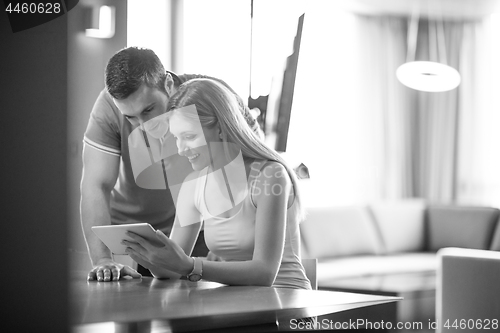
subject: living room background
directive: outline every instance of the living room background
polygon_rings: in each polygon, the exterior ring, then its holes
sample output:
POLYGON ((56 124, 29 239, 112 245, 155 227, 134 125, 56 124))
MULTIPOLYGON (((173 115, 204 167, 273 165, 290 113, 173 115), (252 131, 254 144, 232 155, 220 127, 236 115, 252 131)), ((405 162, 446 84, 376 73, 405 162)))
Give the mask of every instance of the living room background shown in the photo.
MULTIPOLYGON (((500 30, 498 14, 476 17, 442 17, 445 30, 448 62, 456 67, 462 75, 462 84, 453 91, 439 93, 418 92, 404 86, 396 79, 395 71, 406 59, 409 15, 385 15, 356 12, 330 1, 300 2, 273 2, 273 6, 267 4, 270 13, 279 9, 281 15, 265 15, 269 31, 267 38, 261 21, 260 31, 254 27, 253 51, 261 45, 260 53, 251 55, 252 25, 250 18, 251 1, 201 0, 171 1, 149 0, 140 4, 150 12, 155 5, 164 17, 148 17, 148 22, 136 23, 133 16, 141 16, 139 10, 129 10, 128 44, 149 47, 159 54, 165 66, 181 73, 201 73, 220 77, 230 84, 245 99, 250 95, 264 95, 276 73, 283 69, 282 59, 287 50, 272 33, 280 27, 290 27, 291 37, 295 33, 296 25, 290 24, 290 18, 302 10, 305 14, 304 25, 286 155, 294 164, 303 163, 309 168, 311 179, 302 181, 307 202, 311 205, 337 204, 341 205, 385 199, 420 198, 436 202, 500 206, 500 157, 493 152, 498 151, 500 116, 499 110, 500 68, 498 62, 500 50, 500 30), (166 24, 171 18, 175 22, 174 26, 166 24), (259 45, 255 40, 257 35, 262 39, 259 45)), ((423 40, 421 54, 428 52, 426 24, 440 18, 421 16, 418 38, 423 40)), ((264 2, 254 0, 255 8, 266 8, 264 2)), ((128 0, 132 9, 140 1, 128 0)))

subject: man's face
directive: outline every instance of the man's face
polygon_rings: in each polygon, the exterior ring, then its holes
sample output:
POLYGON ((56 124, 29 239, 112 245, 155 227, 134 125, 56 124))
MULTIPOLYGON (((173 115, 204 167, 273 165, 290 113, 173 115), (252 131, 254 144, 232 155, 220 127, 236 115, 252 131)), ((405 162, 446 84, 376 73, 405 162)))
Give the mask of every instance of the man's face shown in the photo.
POLYGON ((112 99, 120 111, 134 127, 138 126, 157 116, 165 113, 169 99, 166 93, 163 92, 156 88, 151 88, 143 84, 140 88, 128 97, 120 100, 116 99, 112 99))

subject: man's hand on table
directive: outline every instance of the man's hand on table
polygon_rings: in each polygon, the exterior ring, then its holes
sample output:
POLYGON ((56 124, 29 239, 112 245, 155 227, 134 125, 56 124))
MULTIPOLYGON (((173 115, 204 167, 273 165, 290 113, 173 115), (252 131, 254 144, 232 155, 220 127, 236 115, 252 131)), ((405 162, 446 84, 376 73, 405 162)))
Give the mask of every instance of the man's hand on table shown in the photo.
POLYGON ((133 278, 140 278, 143 276, 135 270, 128 266, 121 264, 117 263, 110 259, 101 259, 94 267, 89 273, 87 279, 89 281, 94 281, 105 282, 118 281, 121 277, 126 276, 130 276, 133 278))

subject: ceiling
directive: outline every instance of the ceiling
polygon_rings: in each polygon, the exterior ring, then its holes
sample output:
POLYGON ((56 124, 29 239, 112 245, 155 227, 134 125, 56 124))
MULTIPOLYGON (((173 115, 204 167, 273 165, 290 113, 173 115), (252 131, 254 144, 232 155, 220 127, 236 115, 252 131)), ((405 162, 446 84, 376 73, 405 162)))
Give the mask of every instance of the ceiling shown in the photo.
POLYGON ((417 12, 420 16, 462 20, 479 19, 485 16, 496 12, 500 14, 500 0, 345 0, 337 2, 342 8, 362 14, 371 15, 411 16, 413 12, 417 12))

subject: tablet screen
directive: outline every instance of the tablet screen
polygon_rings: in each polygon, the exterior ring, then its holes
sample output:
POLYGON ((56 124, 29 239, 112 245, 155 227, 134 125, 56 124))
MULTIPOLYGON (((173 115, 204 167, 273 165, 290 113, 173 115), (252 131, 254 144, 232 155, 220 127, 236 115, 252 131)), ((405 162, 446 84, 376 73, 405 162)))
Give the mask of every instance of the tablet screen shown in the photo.
POLYGON ((157 246, 163 246, 163 244, 157 239, 155 229, 148 223, 137 223, 133 224, 115 225, 97 226, 91 228, 92 230, 106 246, 110 249, 113 254, 122 255, 126 254, 126 245, 121 244, 122 240, 133 240, 126 235, 127 230, 133 232, 147 239, 157 246))

